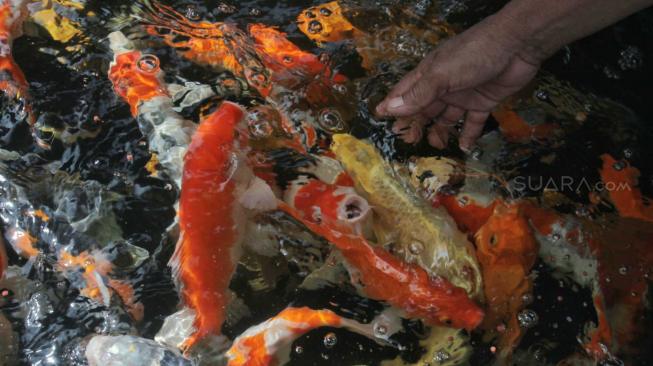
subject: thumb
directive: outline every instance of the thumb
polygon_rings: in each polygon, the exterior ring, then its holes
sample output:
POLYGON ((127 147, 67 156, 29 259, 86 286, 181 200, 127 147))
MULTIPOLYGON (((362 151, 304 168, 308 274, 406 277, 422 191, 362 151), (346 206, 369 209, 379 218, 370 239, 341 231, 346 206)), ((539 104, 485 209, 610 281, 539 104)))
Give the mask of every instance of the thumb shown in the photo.
POLYGON ((387 101, 386 110, 389 115, 400 117, 404 117, 419 114, 422 110, 435 102, 445 91, 441 86, 442 82, 436 80, 431 76, 426 76, 420 78, 402 94, 387 101))

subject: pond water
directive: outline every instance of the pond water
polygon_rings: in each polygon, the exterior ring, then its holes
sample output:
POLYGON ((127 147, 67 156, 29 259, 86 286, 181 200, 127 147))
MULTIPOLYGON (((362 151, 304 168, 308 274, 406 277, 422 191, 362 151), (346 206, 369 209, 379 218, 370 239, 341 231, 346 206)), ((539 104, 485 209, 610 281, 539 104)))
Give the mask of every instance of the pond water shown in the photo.
POLYGON ((475 151, 464 154, 453 140, 446 150, 435 150, 424 141, 408 144, 392 128, 393 120, 378 119, 370 112, 392 86, 440 41, 461 31, 500 8, 505 1, 448 0, 382 1, 185 1, 5 0, 3 6, 25 5, 10 51, 28 81, 23 86, 4 65, 7 53, 3 50, 0 131, 0 217, 7 263, 0 279, 0 364, 13 365, 146 365, 201 364, 266 365, 286 361, 291 365, 586 365, 650 365, 653 359, 650 277, 653 266, 653 160, 651 103, 653 14, 650 9, 569 46, 548 60, 531 86, 494 112, 475 151), (257 187, 305 213, 303 220, 281 210, 261 210, 263 198, 251 205, 244 196, 257 187), (422 276, 429 281, 412 283, 409 292, 395 286, 387 262, 396 265, 403 279, 422 276), (208 329, 190 348, 178 349, 189 321, 195 328, 208 329), (296 319, 252 329, 286 310, 303 309, 296 319), (418 299, 419 291, 434 291, 446 300, 430 307, 418 299), (213 115, 219 129, 236 119, 228 137, 208 130, 213 115), (225 352, 262 329, 269 332, 265 337, 225 352), (460 319, 450 315, 467 306, 472 310, 460 319), (470 319, 476 310, 485 314, 482 324, 470 319), (352 134, 337 143, 331 146, 335 134, 352 134), (339 222, 330 227, 330 208, 339 222), (131 64, 118 57, 135 54, 131 64), (345 246, 343 235, 359 244, 345 246), (191 143, 185 166, 181 157, 191 143), (364 241, 376 250, 356 247, 364 241), (447 300, 459 291, 463 299, 447 300), (441 290, 453 284, 464 289, 441 290), (310 314, 321 320, 311 326, 310 314))

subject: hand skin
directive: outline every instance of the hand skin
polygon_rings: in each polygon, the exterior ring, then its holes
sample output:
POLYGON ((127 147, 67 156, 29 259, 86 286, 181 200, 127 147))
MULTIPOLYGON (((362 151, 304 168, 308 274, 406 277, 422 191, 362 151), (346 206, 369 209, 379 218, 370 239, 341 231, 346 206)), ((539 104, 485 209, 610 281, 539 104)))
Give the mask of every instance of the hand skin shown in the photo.
POLYGON ((503 100, 523 88, 536 74, 542 62, 564 45, 586 36, 627 16, 653 4, 653 0, 512 0, 503 9, 460 34, 442 43, 396 85, 376 109, 377 114, 383 116, 394 116, 399 119, 393 130, 410 142, 421 135, 421 129, 426 121, 437 118, 436 123, 428 131, 429 144, 444 149, 457 121, 465 120, 459 139, 460 148, 468 152, 482 132, 486 120, 491 111, 503 100))

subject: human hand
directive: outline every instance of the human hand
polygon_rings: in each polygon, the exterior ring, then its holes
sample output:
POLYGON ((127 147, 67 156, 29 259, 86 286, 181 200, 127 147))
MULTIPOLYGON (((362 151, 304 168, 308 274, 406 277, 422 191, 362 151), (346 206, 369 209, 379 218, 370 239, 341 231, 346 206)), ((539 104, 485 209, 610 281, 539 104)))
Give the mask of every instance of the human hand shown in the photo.
POLYGON ((535 75, 541 62, 535 55, 527 53, 528 47, 495 17, 490 17, 466 31, 446 41, 433 51, 412 71, 405 76, 376 108, 377 114, 384 116, 396 116, 398 120, 394 127, 395 132, 404 135, 409 143, 421 138, 423 125, 428 121, 437 118, 434 125, 429 129, 428 136, 429 143, 438 148, 445 148, 450 134, 455 131, 455 125, 464 118, 464 124, 459 140, 460 148, 468 151, 481 134, 488 115, 502 100, 523 88, 535 75))

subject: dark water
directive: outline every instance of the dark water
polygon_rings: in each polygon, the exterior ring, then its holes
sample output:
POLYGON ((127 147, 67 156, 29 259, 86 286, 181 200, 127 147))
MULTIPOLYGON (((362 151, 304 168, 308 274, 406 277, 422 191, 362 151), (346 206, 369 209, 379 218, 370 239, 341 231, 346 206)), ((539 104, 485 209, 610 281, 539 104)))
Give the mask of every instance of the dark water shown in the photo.
MULTIPOLYGON (((63 276, 48 259, 26 262, 7 245, 10 264, 23 267, 23 273, 42 296, 30 296, 35 303, 27 317, 19 303, 25 300, 13 289, 0 300, 0 308, 18 336, 18 364, 59 365, 84 364, 79 347, 91 334, 135 334, 152 339, 166 316, 177 310, 178 298, 166 264, 175 246, 165 233, 175 216, 174 204, 178 193, 169 179, 151 176, 145 168, 150 156, 148 145, 124 102, 117 97, 106 75, 112 56, 105 36, 119 25, 146 46, 143 50, 159 57, 168 82, 184 79, 211 84, 220 75, 215 70, 195 65, 138 28, 138 21, 129 18, 134 1, 87 1, 83 12, 65 13, 82 28, 83 34, 64 44, 51 39, 45 30, 32 24, 24 36, 14 41, 14 56, 29 81, 38 126, 50 126, 81 138, 66 143, 52 137, 46 128, 40 128, 41 137, 53 142, 47 151, 33 142, 27 121, 18 119, 9 102, 3 100, 0 124, 0 148, 17 152, 23 157, 3 168, 2 201, 17 203, 3 208, 2 217, 5 229, 17 224, 28 229, 38 240, 35 246, 43 253, 53 255, 57 242, 74 242, 72 250, 79 253, 94 241, 74 231, 71 217, 84 217, 95 210, 108 209, 120 234, 107 250, 118 263, 122 252, 134 253, 133 247, 145 249, 150 256, 138 265, 122 264, 121 278, 128 279, 144 309, 144 320, 136 323, 122 306, 104 307, 81 295, 74 276, 63 276), (69 178, 66 197, 53 195, 51 191, 59 183, 41 170, 57 161, 56 170, 69 178), (40 207, 55 219, 46 223, 24 213, 40 207), (29 193, 18 198, 14 183, 29 193), (78 50, 66 49, 72 44, 81 44, 78 50), (89 187, 85 182, 96 182, 100 188, 89 187), (88 12, 96 13, 95 17, 83 16, 88 12)), ((598 181, 599 154, 608 152, 620 158, 628 151, 628 160, 641 171, 640 188, 645 196, 653 196, 653 115, 651 111, 653 72, 653 10, 647 10, 559 51, 542 69, 571 83, 582 93, 592 93, 612 99, 631 109, 637 117, 629 137, 615 142, 610 134, 587 124, 566 139, 573 142, 555 148, 561 158, 555 165, 546 167, 537 162, 545 152, 516 165, 522 174, 589 176, 598 181)), ((224 333, 232 337, 279 312, 289 304, 326 308, 360 321, 368 320, 381 311, 384 304, 352 295, 351 291, 335 288, 310 291, 296 289, 304 277, 300 267, 281 255, 269 261, 288 269, 273 284, 261 290, 250 285, 261 273, 241 265, 230 286, 245 302, 252 314, 225 327, 224 333)), ((576 339, 588 321, 597 321, 589 291, 555 279, 550 268, 538 262, 532 309, 538 313, 540 320, 522 341, 519 349, 542 355, 540 364, 555 364, 581 349, 576 339)), ((295 342, 291 359, 292 365, 347 365, 374 364, 400 356, 410 363, 418 360, 421 353, 418 342, 426 330, 420 322, 404 320, 405 331, 395 336, 404 350, 383 346, 346 330, 325 328, 312 331, 295 342), (324 347, 324 336, 334 332, 339 342, 333 347, 324 347)), ((215 1, 167 1, 169 5, 183 13, 191 6, 205 21, 234 21, 242 26, 253 22, 279 26, 291 41, 310 52, 325 53, 335 59, 341 50, 334 46, 319 48, 297 29, 296 14, 320 1, 262 1, 224 2, 218 7, 215 1)), ((414 154, 463 156, 455 147, 441 153, 422 144, 412 148, 396 141, 385 125, 371 125, 363 102, 352 131, 359 136, 371 138, 387 155, 400 159, 414 154)), ((442 0, 440 4, 442 18, 464 29, 501 7, 503 2, 442 0)), ((653 320, 649 311, 639 319, 643 329, 649 330, 635 340, 634 351, 622 356, 627 365, 650 365, 651 359, 653 320)), ((367 77, 372 85, 383 76, 365 75, 356 57, 343 56, 341 72, 352 78, 367 77)), ((475 351, 471 365, 492 364, 493 356, 479 334, 471 335, 475 351)), ((279 175, 291 179, 297 160, 279 151, 279 175)), ((573 201, 586 201, 586 192, 565 192, 573 201)), ((198 121, 198 108, 183 111, 186 118, 198 121)), ((608 120, 596 122, 601 126, 624 121, 608 120)), ((489 122, 487 132, 497 128, 495 120, 489 122)), ((107 216, 100 216, 98 226, 106 225, 107 216)), ((526 192, 536 197, 543 192, 526 192)))

